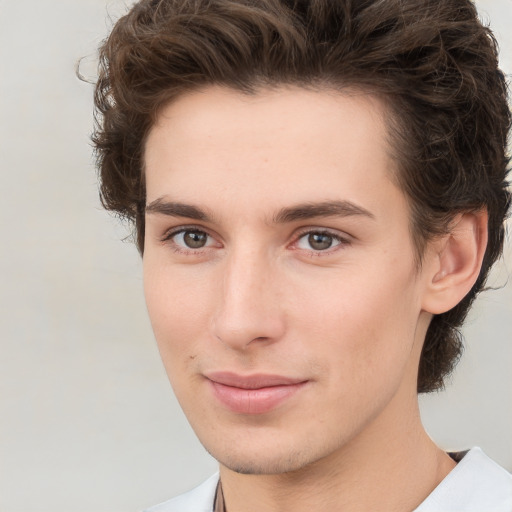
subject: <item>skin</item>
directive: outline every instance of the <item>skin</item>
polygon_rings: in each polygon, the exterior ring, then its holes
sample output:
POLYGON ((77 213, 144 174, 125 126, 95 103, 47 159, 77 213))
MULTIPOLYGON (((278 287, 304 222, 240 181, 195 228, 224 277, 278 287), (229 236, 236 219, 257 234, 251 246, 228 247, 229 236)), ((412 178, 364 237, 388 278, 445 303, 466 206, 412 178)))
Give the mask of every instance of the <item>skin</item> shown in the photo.
MULTIPOLYGON (((409 226, 409 206, 391 177, 394 170, 387 143, 383 104, 370 96, 287 88, 261 91, 251 97, 219 86, 181 96, 163 110, 145 145, 147 201, 144 277, 147 306, 161 355, 174 391, 200 441, 218 461, 228 511, 412 510, 419 505, 455 465, 448 456, 433 444, 420 423, 416 391, 417 369, 424 337, 433 312, 451 307, 437 298, 448 289, 453 303, 464 291, 454 292, 453 275, 471 265, 478 271, 478 256, 461 256, 462 248, 479 246, 470 235, 466 244, 448 238, 427 249, 421 270, 416 267, 409 226), (216 371, 230 371, 239 375, 276 374, 305 382, 298 391, 271 411, 260 414, 234 412, 216 399, 207 376, 216 371), (336 201, 346 206, 335 215, 320 212, 299 219, 281 214, 285 208, 336 201), (191 241, 204 247, 188 247, 191 241)), ((475 217, 460 218, 462 233, 474 232, 475 217)))

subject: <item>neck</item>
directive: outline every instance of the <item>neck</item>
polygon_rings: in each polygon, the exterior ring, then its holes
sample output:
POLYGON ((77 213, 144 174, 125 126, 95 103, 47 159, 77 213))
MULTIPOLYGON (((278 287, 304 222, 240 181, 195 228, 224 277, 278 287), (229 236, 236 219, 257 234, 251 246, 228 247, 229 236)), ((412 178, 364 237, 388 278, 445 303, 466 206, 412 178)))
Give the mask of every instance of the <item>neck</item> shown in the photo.
POLYGON ((406 416, 389 407, 357 436, 336 452, 297 471, 276 475, 248 475, 238 474, 221 465, 221 479, 227 512, 247 512, 257 510, 261 512, 320 512, 338 510, 349 512, 360 512, 370 510, 384 510, 392 512, 410 511, 416 508, 454 467, 454 462, 432 442, 422 427, 416 397, 406 416))

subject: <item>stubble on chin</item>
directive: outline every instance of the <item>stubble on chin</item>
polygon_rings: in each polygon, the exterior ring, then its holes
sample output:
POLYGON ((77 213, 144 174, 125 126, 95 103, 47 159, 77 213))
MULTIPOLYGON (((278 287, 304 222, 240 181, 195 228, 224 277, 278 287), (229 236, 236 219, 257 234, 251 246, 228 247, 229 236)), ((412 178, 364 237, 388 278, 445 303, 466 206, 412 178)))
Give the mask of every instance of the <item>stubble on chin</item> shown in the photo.
POLYGON ((326 454, 316 454, 311 452, 306 444, 302 449, 292 449, 283 454, 283 450, 279 450, 268 448, 268 454, 263 449, 256 455, 245 454, 236 452, 233 448, 225 450, 223 454, 219 454, 217 450, 210 450, 205 447, 209 454, 217 460, 220 465, 238 474, 251 475, 281 475, 295 473, 311 466, 326 456, 326 454))

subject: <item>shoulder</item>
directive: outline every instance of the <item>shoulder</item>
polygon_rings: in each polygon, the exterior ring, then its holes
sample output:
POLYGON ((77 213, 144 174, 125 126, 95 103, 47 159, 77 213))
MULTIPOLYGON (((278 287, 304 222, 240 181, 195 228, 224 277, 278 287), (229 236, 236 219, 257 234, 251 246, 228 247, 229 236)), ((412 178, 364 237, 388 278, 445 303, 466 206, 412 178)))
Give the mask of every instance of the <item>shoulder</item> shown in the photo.
POLYGON ((483 512, 512 512, 512 475, 483 453, 480 448, 470 449, 457 465, 422 504, 414 512, 483 512))
POLYGON ((145 510, 144 512, 212 512, 216 489, 219 478, 218 472, 197 487, 188 492, 145 510))

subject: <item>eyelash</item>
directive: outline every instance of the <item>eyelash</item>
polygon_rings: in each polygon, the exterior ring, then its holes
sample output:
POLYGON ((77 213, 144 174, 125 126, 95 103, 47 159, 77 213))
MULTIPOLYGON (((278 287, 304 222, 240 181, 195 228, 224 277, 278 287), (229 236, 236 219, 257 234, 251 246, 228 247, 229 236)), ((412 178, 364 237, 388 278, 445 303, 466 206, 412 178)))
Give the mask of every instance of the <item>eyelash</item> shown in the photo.
MULTIPOLYGON (((297 234, 297 235, 291 245, 296 245, 304 237, 312 235, 320 235, 327 236, 333 240, 333 242, 337 242, 336 245, 329 247, 324 250, 304 249, 304 251, 313 257, 317 257, 326 256, 351 244, 349 239, 326 229, 318 229, 310 228, 304 230, 297 234)), ((297 248, 294 250, 302 250, 297 248)))
MULTIPOLYGON (((302 251, 313 257, 319 257, 331 254, 337 250, 350 245, 351 241, 347 237, 343 237, 326 229, 317 229, 312 228, 305 229, 297 234, 290 245, 295 246, 303 237, 311 235, 321 235, 330 237, 337 244, 324 250, 304 249, 302 251)), ((167 231, 160 241, 167 244, 177 253, 187 255, 201 255, 207 250, 211 248, 211 246, 202 247, 197 249, 190 248, 186 248, 174 242, 173 238, 182 233, 191 232, 203 233, 211 239, 215 238, 207 232, 203 227, 195 226, 183 226, 167 231)), ((293 247, 294 250, 301 250, 297 247, 293 247)))
POLYGON ((164 234, 160 241, 171 246, 174 252, 181 254, 188 255, 199 255, 205 253, 203 252, 211 247, 203 247, 198 249, 188 248, 182 246, 174 242, 173 238, 182 233, 191 232, 195 232, 202 233, 206 234, 209 238, 213 239, 213 237, 202 227, 192 225, 188 226, 182 226, 178 228, 172 229, 164 234))

